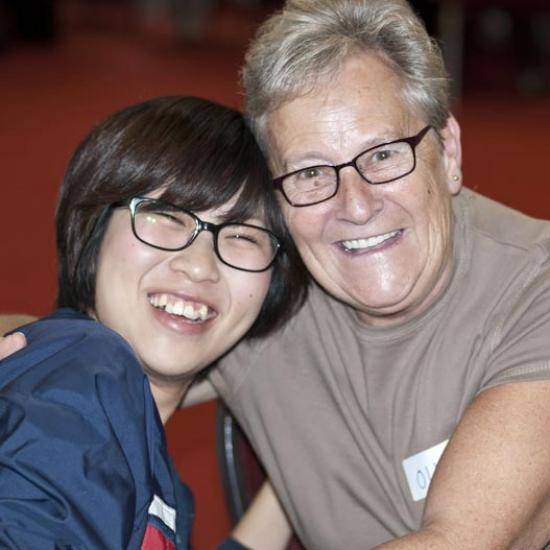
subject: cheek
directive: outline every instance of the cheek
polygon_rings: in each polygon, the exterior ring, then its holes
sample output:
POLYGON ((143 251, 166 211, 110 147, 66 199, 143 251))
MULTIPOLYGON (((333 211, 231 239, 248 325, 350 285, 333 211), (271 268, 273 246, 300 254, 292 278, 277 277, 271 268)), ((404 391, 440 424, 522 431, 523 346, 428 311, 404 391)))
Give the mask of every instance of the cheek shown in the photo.
POLYGON ((264 273, 250 274, 237 272, 237 277, 233 276, 229 288, 231 295, 231 300, 237 309, 239 316, 254 321, 262 306, 270 286, 271 278, 270 272, 264 273))
POLYGON ((149 270, 153 264, 152 258, 155 253, 154 249, 147 250, 149 247, 142 246, 134 237, 122 228, 112 227, 106 234, 99 253, 96 276, 96 309, 99 314, 107 309, 112 309, 110 305, 125 300, 125 296, 135 295, 138 289, 139 280, 149 270))
POLYGON ((97 273, 98 277, 98 285, 109 287, 111 282, 114 286, 120 281, 127 280, 131 280, 139 270, 140 260, 140 255, 136 251, 134 243, 130 242, 126 242, 122 239, 108 243, 110 245, 103 248, 99 256, 98 261, 97 273))
POLYGON ((428 192, 426 209, 432 225, 440 238, 446 238, 449 228, 451 216, 451 199, 446 189, 441 182, 431 178, 428 188, 428 192))
POLYGON ((447 217, 449 206, 448 196, 441 184, 441 175, 436 171, 433 173, 427 170, 419 171, 418 176, 400 191, 402 199, 401 205, 415 218, 415 223, 419 228, 424 227, 428 228, 432 226, 438 227, 443 219, 447 217))
POLYGON ((292 208, 292 210, 287 209, 285 212, 285 219, 290 233, 300 253, 303 254, 307 249, 312 247, 316 242, 321 240, 326 221, 329 217, 328 209, 321 204, 304 208, 292 208))
POLYGON ((307 256, 309 250, 317 240, 320 240, 328 209, 325 203, 314 206, 299 208, 289 205, 284 198, 280 198, 279 203, 290 234, 296 245, 299 252, 302 257, 307 256))
POLYGON ((450 198, 444 189, 442 189, 440 184, 432 178, 429 182, 426 191, 423 203, 418 206, 420 217, 418 224, 419 234, 421 241, 421 246, 426 256, 426 261, 431 265, 439 265, 444 262, 449 252, 449 248, 451 237, 451 211, 450 198))

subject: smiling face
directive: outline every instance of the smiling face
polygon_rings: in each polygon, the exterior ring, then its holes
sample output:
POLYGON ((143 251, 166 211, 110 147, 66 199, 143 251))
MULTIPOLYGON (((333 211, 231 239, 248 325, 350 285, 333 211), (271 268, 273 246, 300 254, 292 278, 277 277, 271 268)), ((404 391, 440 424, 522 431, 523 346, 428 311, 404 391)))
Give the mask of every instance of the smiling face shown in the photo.
MULTIPOLYGON (((441 133, 444 143, 440 143, 434 130, 429 132, 416 149, 417 168, 407 176, 389 184, 371 185, 364 181, 352 166, 340 171, 340 187, 337 195, 325 202, 303 208, 292 207, 281 197, 281 204, 291 233, 306 265, 313 276, 329 293, 355 308, 360 318, 367 324, 390 324, 400 322, 420 313, 430 305, 449 280, 452 269, 452 236, 451 195, 459 192, 460 184, 453 178, 460 175, 460 150, 458 126, 453 118, 441 133)), ((401 95, 402 81, 388 65, 372 54, 361 54, 347 60, 336 78, 307 95, 289 101, 268 116, 266 130, 272 168, 276 176, 313 165, 345 163, 372 146, 417 134, 427 124, 404 103, 401 95)))
MULTIPOLYGON (((215 256, 211 232, 203 231, 187 249, 174 252, 159 250, 138 241, 132 233, 129 209, 117 207, 112 214, 101 245, 98 261, 94 315, 98 320, 124 337, 138 355, 153 386, 185 386, 194 374, 214 361, 242 337, 257 317, 270 284, 271 272, 249 273, 226 266, 215 256)), ((203 220, 219 224, 227 207, 197 213, 203 220)), ((258 225, 263 225, 261 219, 249 220, 258 225)))

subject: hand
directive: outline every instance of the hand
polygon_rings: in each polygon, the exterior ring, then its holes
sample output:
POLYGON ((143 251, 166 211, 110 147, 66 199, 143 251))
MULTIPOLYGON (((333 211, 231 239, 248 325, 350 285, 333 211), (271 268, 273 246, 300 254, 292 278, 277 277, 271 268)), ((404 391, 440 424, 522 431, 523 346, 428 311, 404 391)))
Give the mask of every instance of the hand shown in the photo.
POLYGON ((4 359, 19 350, 26 346, 26 339, 23 333, 17 332, 10 335, 4 337, 0 337, 0 360, 4 359))

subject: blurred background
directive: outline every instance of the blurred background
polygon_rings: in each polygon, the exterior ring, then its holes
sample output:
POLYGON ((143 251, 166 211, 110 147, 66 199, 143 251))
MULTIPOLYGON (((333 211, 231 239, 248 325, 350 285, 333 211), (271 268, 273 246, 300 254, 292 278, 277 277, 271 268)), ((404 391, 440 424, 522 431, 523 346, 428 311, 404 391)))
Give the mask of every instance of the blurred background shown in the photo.
MULTIPOLYGON (((2 187, 0 225, 0 311, 45 314, 53 307, 56 279, 53 217, 58 186, 71 152, 90 127, 115 109, 158 95, 177 94, 198 95, 236 107, 243 106, 238 81, 238 70, 247 44, 259 22, 283 3, 271 0, 0 0, 0 162, 2 187)), ((463 131, 465 185, 536 217, 550 218, 550 199, 548 165, 550 157, 550 3, 546 0, 428 0, 414 3, 432 33, 440 40, 454 80, 455 112, 463 131)), ((195 491, 197 520, 193 539, 197 550, 214 548, 230 529, 222 494, 215 450, 215 406, 210 404, 177 413, 167 429, 170 448, 182 476, 195 491)))

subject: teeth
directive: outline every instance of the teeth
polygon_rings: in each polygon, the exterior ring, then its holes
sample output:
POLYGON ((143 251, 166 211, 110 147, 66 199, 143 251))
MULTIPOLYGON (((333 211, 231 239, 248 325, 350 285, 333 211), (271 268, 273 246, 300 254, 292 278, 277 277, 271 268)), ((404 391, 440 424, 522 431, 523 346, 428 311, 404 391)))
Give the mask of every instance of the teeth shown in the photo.
POLYGON ((388 233, 364 239, 360 239, 354 240, 343 241, 343 246, 348 250, 352 250, 368 248, 374 247, 389 239, 394 237, 399 234, 400 230, 396 230, 388 233))
POLYGON ((194 307, 190 304, 186 304, 183 309, 182 314, 186 317, 192 319, 196 319, 194 307))
POLYGON ((208 306, 207 306, 203 304, 199 309, 199 313, 200 319, 204 321, 207 318, 208 314, 208 306))
POLYGON ((157 294, 149 296, 149 301, 154 307, 165 310, 167 313, 187 318, 192 321, 205 321, 209 316, 209 309, 207 305, 187 301, 165 294, 157 294))

